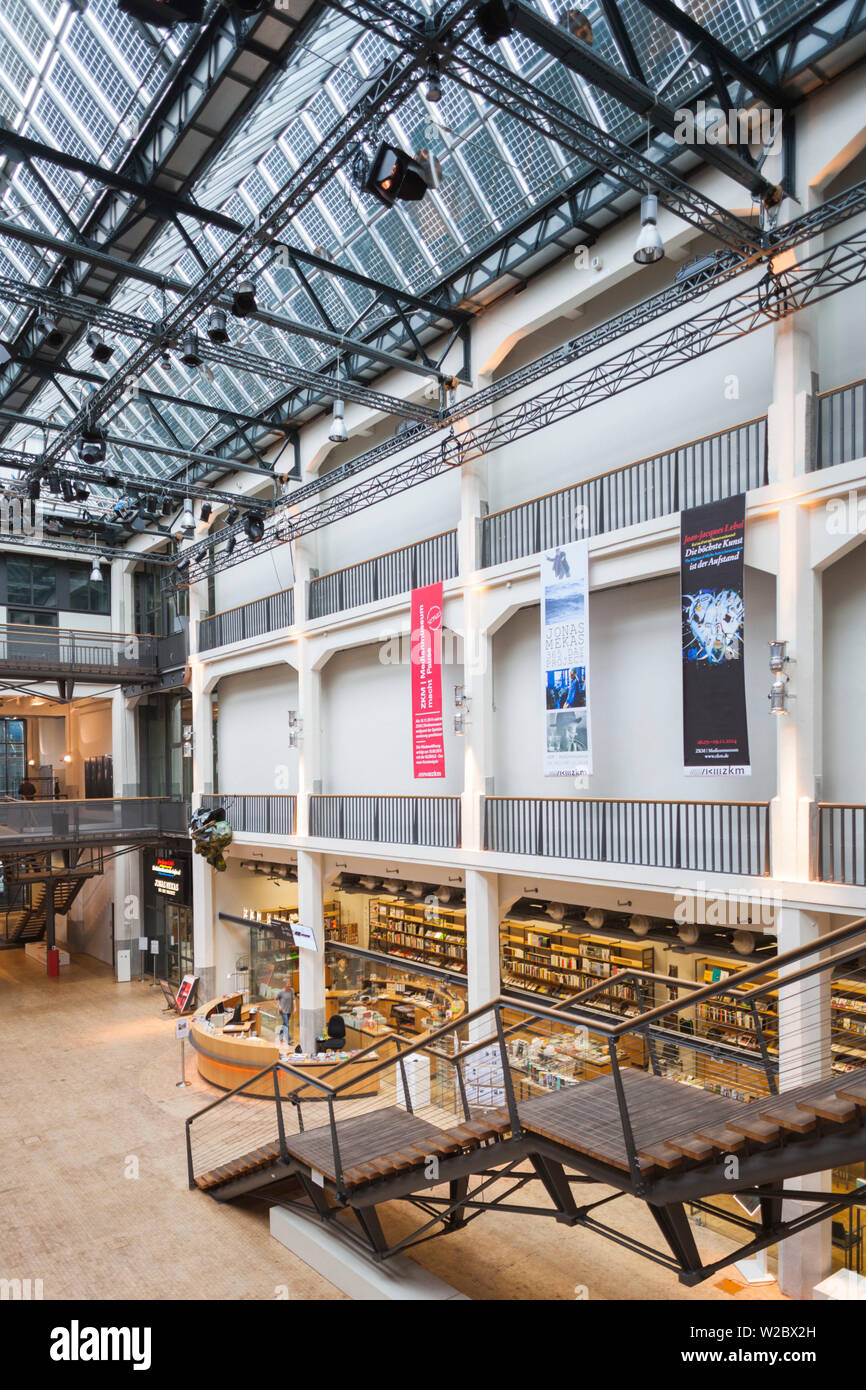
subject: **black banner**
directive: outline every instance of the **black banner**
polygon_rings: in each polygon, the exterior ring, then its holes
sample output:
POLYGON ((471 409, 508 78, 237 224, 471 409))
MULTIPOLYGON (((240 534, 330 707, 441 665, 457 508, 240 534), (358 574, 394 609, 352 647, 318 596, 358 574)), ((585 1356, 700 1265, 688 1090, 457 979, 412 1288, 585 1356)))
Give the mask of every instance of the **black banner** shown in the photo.
POLYGON ((686 776, 750 775, 744 675, 744 562, 745 494, 681 512, 681 578, 684 759, 686 776))

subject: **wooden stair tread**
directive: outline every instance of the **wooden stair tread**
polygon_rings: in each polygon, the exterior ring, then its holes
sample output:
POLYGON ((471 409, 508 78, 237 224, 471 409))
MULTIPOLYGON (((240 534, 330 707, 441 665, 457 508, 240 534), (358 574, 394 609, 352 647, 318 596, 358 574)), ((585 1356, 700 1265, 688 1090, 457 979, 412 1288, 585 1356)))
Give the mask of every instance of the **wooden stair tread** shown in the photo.
POLYGON ((710 1142, 700 1139, 695 1135, 690 1135, 679 1138, 666 1140, 665 1145, 691 1158, 702 1161, 712 1156, 715 1148, 710 1142))
POLYGON ((745 1146, 745 1137, 723 1125, 715 1129, 708 1126, 697 1129, 694 1136, 697 1139, 711 1144, 713 1148, 725 1153, 738 1151, 745 1146))
POLYGON ((727 1128, 744 1135, 755 1142, 769 1143, 779 1138, 780 1131, 780 1125, 756 1116, 741 1115, 740 1117, 732 1118, 727 1121, 727 1128))
POLYGON ((454 1140, 459 1144, 460 1148, 475 1148, 480 1145, 481 1139, 479 1135, 465 1125, 456 1126, 452 1129, 444 1132, 441 1137, 446 1140, 454 1140))
POLYGON ((799 1108, 822 1119, 838 1123, 846 1123, 857 1117, 857 1106, 854 1102, 841 1099, 835 1096, 830 1096, 818 1099, 796 1102, 799 1108))
POLYGON ((480 1140, 494 1139, 499 1137, 500 1130, 496 1126, 492 1125, 485 1120, 478 1120, 475 1119, 463 1121, 457 1128, 468 1132, 474 1135, 480 1140))
POLYGON ((361 1163, 343 1171, 342 1180, 345 1186, 352 1187, 378 1180, 382 1175, 370 1165, 365 1163, 361 1163))
POLYGON ((789 1103, 785 1105, 778 1104, 760 1113, 760 1118, 773 1126, 778 1125, 783 1129, 798 1133, 806 1133, 815 1128, 816 1120, 809 1116, 796 1104, 789 1103))
POLYGON ((861 1107, 866 1107, 866 1077, 842 1083, 835 1092, 835 1096, 842 1100, 850 1101, 861 1107))
POLYGON ((663 1143, 638 1148, 638 1157, 646 1160, 667 1170, 673 1169, 682 1163, 684 1155, 663 1143))

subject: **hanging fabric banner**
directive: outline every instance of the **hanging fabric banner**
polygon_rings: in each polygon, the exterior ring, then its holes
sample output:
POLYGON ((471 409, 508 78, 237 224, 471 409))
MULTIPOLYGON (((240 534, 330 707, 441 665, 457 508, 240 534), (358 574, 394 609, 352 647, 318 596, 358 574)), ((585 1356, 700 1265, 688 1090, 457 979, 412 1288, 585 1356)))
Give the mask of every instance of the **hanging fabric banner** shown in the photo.
POLYGON ((750 776, 744 673, 744 561, 745 495, 741 494, 721 501, 685 510, 681 514, 681 579, 684 761, 686 776, 750 776))
POLYGON ((411 654, 413 773, 414 778, 444 778, 445 769, 441 667, 443 586, 442 581, 411 591, 411 654))
POLYGON ((541 557, 541 651, 544 711, 544 775, 549 777, 587 774, 592 772, 589 708, 588 546, 586 542, 573 542, 541 557))

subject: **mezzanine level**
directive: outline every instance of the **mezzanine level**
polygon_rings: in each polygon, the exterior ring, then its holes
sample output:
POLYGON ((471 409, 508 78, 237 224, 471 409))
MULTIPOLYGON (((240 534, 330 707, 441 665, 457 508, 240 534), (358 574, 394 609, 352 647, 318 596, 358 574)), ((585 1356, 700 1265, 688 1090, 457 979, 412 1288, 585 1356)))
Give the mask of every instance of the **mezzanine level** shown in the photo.
POLYGON ((189 804, 180 797, 118 797, 105 799, 65 800, 0 800, 0 854, 37 848, 117 844, 161 839, 170 836, 188 836, 189 804))

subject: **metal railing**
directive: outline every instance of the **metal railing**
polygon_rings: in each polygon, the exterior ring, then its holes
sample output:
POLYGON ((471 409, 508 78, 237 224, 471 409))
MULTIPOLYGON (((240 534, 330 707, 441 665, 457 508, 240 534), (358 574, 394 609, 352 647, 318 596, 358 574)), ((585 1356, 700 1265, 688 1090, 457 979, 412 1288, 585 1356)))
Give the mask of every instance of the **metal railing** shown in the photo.
POLYGON ((113 843, 125 840, 188 833, 189 805, 179 798, 145 797, 77 800, 0 801, 0 853, 25 845, 72 844, 96 839, 113 843))
POLYGON ((12 671, 53 673, 60 672, 114 676, 127 674, 136 676, 157 670, 157 639, 146 635, 64 629, 48 626, 5 624, 0 626, 0 665, 7 674, 12 671))
POLYGON ((818 433, 815 466, 819 469, 863 457, 866 453, 866 379, 820 394, 818 398, 818 433))
POLYGON ((272 794, 209 794, 201 796, 201 806, 209 808, 220 806, 225 808, 227 820, 235 832, 291 836, 296 833, 296 821, 297 799, 295 795, 272 794))
POLYGON ((484 803, 484 849, 496 852, 702 871, 767 876, 770 872, 769 802, 698 802, 609 799, 486 797, 484 803))
POLYGON ((562 489, 486 516, 481 520, 481 566, 488 567, 537 553, 559 544, 598 535, 766 485, 767 481, 767 420, 765 416, 577 483, 562 489))
POLYGON ((817 809, 817 843, 816 870, 818 879, 824 882, 839 883, 856 886, 866 886, 866 805, 834 803, 819 803, 817 809))
POLYGON ((199 620, 199 651, 205 651, 254 637, 292 625, 294 621, 294 608, 293 589, 288 588, 231 609, 225 610, 199 620))
POLYGON ((459 848, 461 841, 461 801, 459 796, 404 796, 312 795, 310 799, 310 835, 323 838, 397 844, 459 848))
POLYGON ((405 593, 416 587, 456 577, 458 570, 457 529, 447 531, 413 544, 395 549, 367 560, 312 579, 309 588, 309 619, 313 620, 336 612, 405 593))

